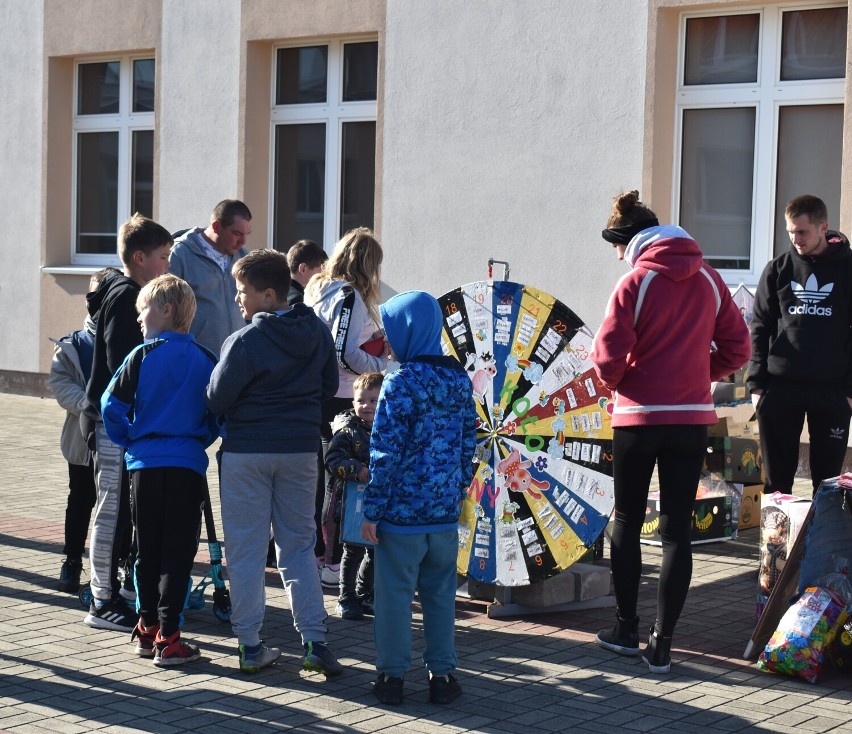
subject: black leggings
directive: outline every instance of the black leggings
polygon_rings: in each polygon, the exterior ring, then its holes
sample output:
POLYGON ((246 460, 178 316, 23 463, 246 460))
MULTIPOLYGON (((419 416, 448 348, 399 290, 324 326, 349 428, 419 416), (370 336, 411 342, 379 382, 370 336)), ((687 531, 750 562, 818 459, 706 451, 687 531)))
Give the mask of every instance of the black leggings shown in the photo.
POLYGON ((615 507, 614 529, 611 541, 611 563, 618 613, 624 619, 637 616, 637 599, 642 567, 640 539, 641 527, 645 519, 650 480, 657 464, 660 489, 660 531, 663 553, 657 597, 657 617, 655 626, 659 634, 668 637, 672 635, 686 598, 692 574, 691 523, 693 507, 707 445, 707 427, 692 425, 662 425, 615 428, 613 438, 613 460, 615 507))
POLYGON ((145 626, 150 627, 159 621, 163 638, 179 630, 182 613, 187 595, 191 571, 198 546, 203 506, 207 496, 206 477, 186 468, 167 467, 136 470, 129 473, 133 500, 131 504, 137 533, 138 552, 135 569, 135 578, 140 616, 145 626))

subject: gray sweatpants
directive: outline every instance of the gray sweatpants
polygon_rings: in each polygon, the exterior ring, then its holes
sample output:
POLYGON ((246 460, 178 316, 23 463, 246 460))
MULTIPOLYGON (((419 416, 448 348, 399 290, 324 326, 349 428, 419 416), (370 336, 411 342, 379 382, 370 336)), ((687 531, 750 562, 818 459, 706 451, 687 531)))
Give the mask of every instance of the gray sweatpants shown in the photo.
POLYGON ((288 596, 296 630, 300 633, 303 642, 325 640, 327 616, 314 554, 315 536, 314 516, 317 466, 316 453, 275 454, 223 452, 221 463, 220 496, 226 556, 232 605, 231 624, 240 644, 255 645, 259 643, 265 611, 265 566, 271 524, 277 548, 279 570, 288 596))
POLYGON ((118 592, 117 569, 122 540, 130 522, 129 501, 124 462, 124 449, 109 439, 102 422, 97 421, 95 431, 96 449, 94 459, 97 495, 90 540, 90 586, 95 599, 108 601, 118 592))

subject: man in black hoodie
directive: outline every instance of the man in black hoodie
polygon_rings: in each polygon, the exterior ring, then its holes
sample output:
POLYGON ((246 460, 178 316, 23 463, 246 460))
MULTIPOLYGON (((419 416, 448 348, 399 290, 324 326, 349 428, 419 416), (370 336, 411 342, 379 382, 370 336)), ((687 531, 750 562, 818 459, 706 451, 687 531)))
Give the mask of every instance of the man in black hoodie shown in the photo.
POLYGON ((826 204, 816 196, 804 195, 791 199, 784 212, 791 248, 767 264, 761 276, 756 295, 751 326, 752 355, 747 378, 758 420, 766 477, 764 492, 790 492, 798 464, 800 438, 806 415, 810 442, 810 469, 814 492, 822 480, 840 474, 847 449, 852 401, 852 251, 845 235, 828 229, 826 204))

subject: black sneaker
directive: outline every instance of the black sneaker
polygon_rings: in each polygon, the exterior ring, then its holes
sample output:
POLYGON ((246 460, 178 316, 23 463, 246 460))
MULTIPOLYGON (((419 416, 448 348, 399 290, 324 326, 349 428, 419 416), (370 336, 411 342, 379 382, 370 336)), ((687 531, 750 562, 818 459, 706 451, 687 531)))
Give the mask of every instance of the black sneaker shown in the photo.
POLYGON ((596 636, 596 640, 599 646, 621 655, 630 656, 635 656, 639 654, 638 630, 638 617, 625 619, 618 616, 614 628, 599 631, 596 636))
POLYGON ((78 557, 75 558, 67 557, 61 567, 58 588, 60 592, 77 594, 80 586, 80 579, 83 566, 82 559, 78 557))
POLYGON ((305 670, 322 673, 328 676, 340 675, 344 669, 331 651, 324 643, 315 641, 309 641, 303 645, 305 653, 302 666, 305 670))
POLYGON ((451 702, 458 698, 462 693, 462 689, 453 675, 448 673, 442 676, 434 676, 430 673, 429 679, 430 697, 430 702, 436 704, 446 704, 451 702))
POLYGON ((649 641, 647 646, 642 655, 643 661, 648 664, 650 673, 661 674, 670 673, 671 657, 670 653, 672 637, 660 637, 653 626, 650 631, 649 641))
POLYGON ((89 614, 85 617, 84 622, 93 628, 111 630, 130 633, 136 626, 138 617, 126 604, 122 599, 118 598, 107 602, 103 602, 99 607, 97 601, 93 600, 90 607, 89 614))
POLYGON ((361 602, 357 599, 345 599, 338 602, 336 609, 336 613, 343 619, 348 620, 358 620, 363 619, 364 615, 361 602))
POLYGON ((365 615, 373 616, 375 613, 375 603, 374 596, 371 594, 366 596, 360 596, 359 600, 362 610, 365 615))
POLYGON ((403 701, 403 695, 404 679, 401 677, 390 677, 381 673, 373 684, 372 691, 381 703, 391 705, 400 705, 403 701))

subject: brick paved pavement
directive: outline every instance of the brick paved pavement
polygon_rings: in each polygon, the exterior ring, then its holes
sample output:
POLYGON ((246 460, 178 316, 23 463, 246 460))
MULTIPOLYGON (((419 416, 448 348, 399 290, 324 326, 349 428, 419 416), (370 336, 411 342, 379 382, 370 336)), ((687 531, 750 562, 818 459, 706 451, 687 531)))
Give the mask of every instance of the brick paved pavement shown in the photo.
MULTIPOLYGON (((63 414, 52 400, 0 394, 0 732, 124 732, 381 732, 604 732, 852 732, 852 679, 832 671, 816 685, 765 674, 739 658, 751 631, 754 602, 757 530, 745 531, 737 541, 696 547, 694 583, 675 639, 672 674, 652 677, 640 660, 610 655, 593 644, 594 632, 612 621, 612 609, 489 620, 482 603, 459 601, 457 639, 464 696, 449 707, 430 706, 423 674, 409 671, 405 704, 397 708, 375 706, 368 686, 374 677, 371 621, 347 622, 331 616, 329 642, 348 669, 342 677, 327 680, 300 672, 299 641, 293 629, 280 579, 270 573, 265 639, 285 650, 279 664, 252 677, 239 674, 230 627, 217 621, 209 608, 188 613, 184 636, 201 644, 203 659, 182 669, 160 670, 134 655, 127 635, 90 629, 82 623, 85 611, 75 598, 55 591, 61 556, 66 469, 57 446, 63 414)), ((643 625, 652 621, 659 550, 644 548, 646 574, 640 598, 643 625)), ((421 617, 415 614, 415 644, 422 650, 421 617)), ((205 573, 206 547, 202 542, 196 577, 205 573)), ((327 608, 333 611, 334 595, 328 593, 327 608)))

